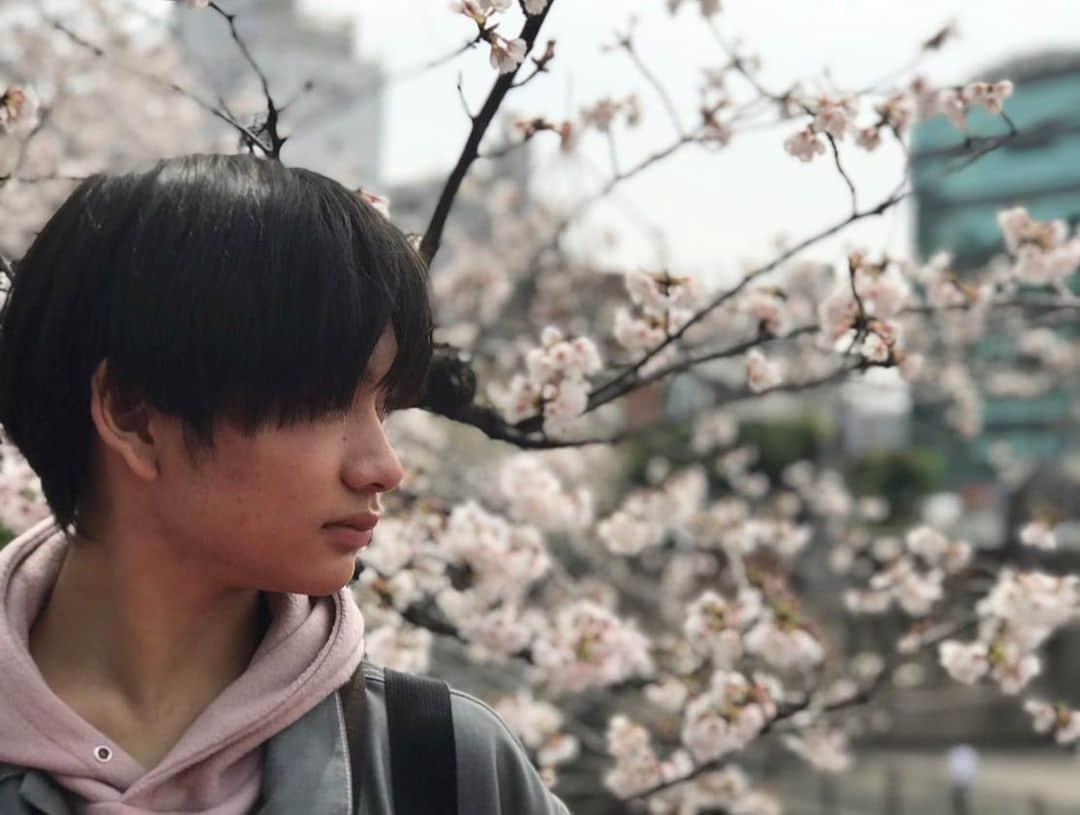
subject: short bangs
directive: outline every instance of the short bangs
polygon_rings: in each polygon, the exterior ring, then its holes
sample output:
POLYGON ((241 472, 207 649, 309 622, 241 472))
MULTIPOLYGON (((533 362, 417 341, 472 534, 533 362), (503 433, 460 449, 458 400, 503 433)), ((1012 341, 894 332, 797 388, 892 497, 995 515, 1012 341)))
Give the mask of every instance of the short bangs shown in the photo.
POLYGON ((159 410, 182 419, 200 443, 212 449, 214 421, 224 418, 250 434, 264 425, 288 426, 344 410, 352 403, 376 343, 388 327, 395 334, 399 352, 383 381, 389 409, 413 406, 421 400, 432 355, 432 317, 424 262, 399 229, 343 185, 317 173, 250 156, 194 155, 161 161, 145 172, 93 176, 80 184, 43 229, 16 269, 15 280, 0 319, 0 424, 40 477, 53 514, 64 527, 72 522, 86 471, 92 427, 89 411, 90 376, 104 357, 119 387, 142 395, 159 410))

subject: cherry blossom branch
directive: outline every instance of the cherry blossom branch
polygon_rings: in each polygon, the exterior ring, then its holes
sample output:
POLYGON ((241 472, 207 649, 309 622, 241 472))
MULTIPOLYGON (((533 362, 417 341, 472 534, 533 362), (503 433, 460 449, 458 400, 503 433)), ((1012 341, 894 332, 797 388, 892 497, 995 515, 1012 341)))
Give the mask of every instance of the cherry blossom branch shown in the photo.
POLYGON ((459 71, 457 79, 456 87, 463 111, 468 119, 474 123, 476 120, 476 116, 470 111, 467 99, 466 99, 463 88, 463 72, 459 71))
POLYGON ((631 32, 619 37, 618 46, 625 50, 635 65, 645 78, 655 89, 666 109, 676 130, 676 135, 681 139, 685 134, 676 108, 670 95, 657 78, 644 63, 634 46, 631 32))
MULTIPOLYGON (((974 618, 966 617, 959 620, 944 624, 929 636, 924 635, 914 652, 892 654, 885 668, 867 685, 848 697, 822 706, 821 712, 833 712, 869 702, 902 663, 910 659, 913 653, 925 650, 946 639, 974 622, 974 618)), ((658 793, 694 779, 707 772, 717 769, 731 759, 726 755, 701 763, 683 775, 667 780, 620 800, 625 801, 646 799, 658 793)), ((781 724, 810 707, 813 701, 813 695, 807 695, 802 701, 779 710, 776 716, 762 727, 756 738, 760 738, 779 728, 781 724)))
POLYGON ((848 187, 850 193, 852 212, 858 212, 858 207, 856 189, 850 177, 844 168, 841 162, 838 146, 834 137, 831 133, 825 132, 826 138, 830 146, 836 168, 848 187))
MULTIPOLYGON (((478 148, 481 141, 507 93, 511 88, 520 66, 513 71, 499 75, 481 109, 473 119, 471 129, 458 160, 448 178, 420 244, 420 254, 429 267, 439 249, 445 224, 456 195, 471 165, 479 156, 478 148)), ((529 15, 519 37, 526 42, 526 54, 530 51, 553 4, 552 0, 539 15, 529 15)))
POLYGON ((851 214, 846 218, 806 238, 782 252, 776 258, 744 276, 739 283, 714 298, 710 303, 690 317, 684 325, 648 352, 635 364, 595 390, 590 394, 587 413, 628 392, 624 389, 620 391, 619 386, 636 377, 637 372, 651 359, 671 344, 680 340, 685 333, 714 310, 736 295, 752 280, 774 269, 808 247, 840 231, 855 221, 882 214, 889 208, 910 195, 910 191, 900 193, 900 189, 906 182, 906 178, 896 190, 872 208, 851 214))
MULTIPOLYGON (((639 438, 643 434, 656 428, 653 424, 637 427, 610 436, 572 440, 551 439, 541 432, 539 437, 533 435, 541 430, 540 417, 532 417, 511 425, 495 409, 474 403, 467 403, 455 409, 444 407, 432 411, 457 422, 475 427, 492 440, 506 441, 522 449, 534 450, 582 447, 599 444, 618 444, 639 438)), ((740 356, 752 349, 821 330, 820 323, 808 323, 793 328, 782 335, 762 334, 727 347, 689 355, 680 361, 643 377, 636 377, 621 391, 600 396, 603 386, 594 391, 594 398, 602 400, 597 406, 624 396, 631 392, 712 361, 740 356)), ((844 366, 818 378, 799 382, 788 382, 763 390, 737 389, 715 390, 713 394, 719 404, 727 404, 776 392, 799 392, 840 381, 853 373, 872 367, 890 367, 892 363, 862 361, 855 364, 844 366)), ((1018 308, 1035 314, 1080 310, 1080 298, 1069 300, 1043 299, 998 300, 989 304, 990 311, 1018 308)), ((970 301, 939 306, 909 306, 900 310, 896 316, 931 315, 947 312, 967 311, 974 307, 970 301)), ((630 373, 640 368, 638 363, 625 367, 630 373)), ((784 258, 774 261, 767 269, 782 262, 784 258)), ((683 422, 687 418, 681 417, 676 421, 683 422)))
POLYGON ((609 159, 613 176, 618 176, 620 175, 618 158, 614 135, 610 129, 606 133, 606 138, 608 149, 609 159))
MULTIPOLYGON (((531 418, 516 425, 508 424, 496 410, 480 405, 472 404, 450 416, 440 411, 435 411, 457 422, 475 427, 485 434, 489 439, 509 442, 521 449, 537 450, 618 444, 638 438, 644 433, 655 428, 647 426, 630 429, 608 437, 567 440, 550 438, 538 427, 532 427, 535 420, 531 418), (536 431, 540 433, 539 437, 533 436, 536 431)), ((719 395, 724 404, 777 392, 801 392, 842 380, 852 373, 871 367, 888 367, 888 363, 879 363, 866 360, 861 360, 855 364, 844 366, 818 378, 797 382, 786 382, 757 392, 746 389, 731 389, 719 395)))
POLYGON ((226 20, 229 28, 231 37, 237 45, 245 60, 257 75, 267 106, 265 121, 261 123, 259 130, 267 135, 270 140, 269 150, 260 141, 254 144, 267 152, 267 157, 280 160, 280 151, 287 138, 281 136, 278 130, 279 112, 271 94, 267 77, 252 55, 247 45, 240 36, 235 24, 236 16, 225 11, 215 2, 211 2, 209 6, 226 20))
POLYGON ((554 57, 555 53, 555 40, 548 40, 545 48, 545 52, 539 57, 533 57, 534 69, 532 73, 524 79, 511 85, 514 89, 522 87, 536 78, 539 74, 548 72, 547 66, 554 57))
MULTIPOLYGON (((196 104, 237 131, 245 141, 260 147, 263 151, 269 153, 270 149, 248 128, 239 122, 232 116, 204 100, 196 94, 172 81, 140 71, 130 66, 113 61, 123 70, 146 81, 169 89, 183 96, 196 104)), ((54 28, 64 34, 76 44, 102 59, 108 59, 108 55, 103 48, 94 44, 70 29, 58 20, 43 13, 42 18, 54 28)))
MULTIPOLYGON (((725 349, 687 358, 681 362, 658 371, 646 377, 636 380, 638 386, 643 387, 673 375, 687 371, 703 363, 742 355, 752 348, 757 347, 803 334, 816 332, 822 328, 819 323, 801 325, 782 335, 769 335, 752 339, 725 349)), ((1080 299, 1073 301, 1027 301, 1019 300, 999 301, 991 305, 991 309, 1019 308, 1035 313, 1042 313, 1065 310, 1080 310, 1080 299)), ((942 312, 965 311, 972 309, 972 305, 966 303, 941 306, 914 306, 906 307, 898 312, 898 316, 907 315, 932 315, 942 312)))
POLYGON ((915 70, 928 52, 940 50, 948 39, 955 35, 955 21, 950 21, 920 45, 920 51, 906 63, 898 68, 892 70, 886 75, 860 89, 859 94, 871 93, 876 89, 883 86, 897 78, 915 70))

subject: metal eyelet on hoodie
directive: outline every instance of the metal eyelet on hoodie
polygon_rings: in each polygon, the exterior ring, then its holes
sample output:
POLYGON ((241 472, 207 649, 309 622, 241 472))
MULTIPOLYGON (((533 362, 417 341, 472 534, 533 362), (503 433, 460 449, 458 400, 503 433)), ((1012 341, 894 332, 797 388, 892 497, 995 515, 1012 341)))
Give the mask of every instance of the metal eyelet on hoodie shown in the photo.
POLYGON ((106 745, 100 745, 94 748, 94 756, 97 761, 104 763, 110 761, 112 758, 113 753, 110 747, 106 745))

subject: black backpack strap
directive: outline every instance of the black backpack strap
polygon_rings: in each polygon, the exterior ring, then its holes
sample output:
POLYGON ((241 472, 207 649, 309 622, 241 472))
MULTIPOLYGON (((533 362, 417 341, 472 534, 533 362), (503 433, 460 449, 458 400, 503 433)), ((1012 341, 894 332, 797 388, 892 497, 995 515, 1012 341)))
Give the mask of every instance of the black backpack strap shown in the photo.
POLYGON ((385 668, 385 689, 389 729, 394 815, 457 815, 457 786, 456 753, 449 687, 445 682, 385 668))
POLYGON ((365 699, 366 697, 362 662, 347 683, 341 687, 340 692, 343 709, 349 758, 353 807, 352 814, 359 815, 362 774, 362 740, 360 736, 361 718, 364 714, 365 699))

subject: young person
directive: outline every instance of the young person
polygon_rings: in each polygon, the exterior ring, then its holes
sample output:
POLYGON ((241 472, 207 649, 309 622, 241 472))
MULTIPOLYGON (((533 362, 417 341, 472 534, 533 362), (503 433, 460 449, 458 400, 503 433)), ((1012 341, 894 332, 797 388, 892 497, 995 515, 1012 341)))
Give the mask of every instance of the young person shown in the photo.
MULTIPOLYGON (((0 318, 0 425, 40 477, 51 515, 0 549, 0 813, 127 815, 145 812, 286 815, 388 815, 394 811, 384 669, 364 661, 364 619, 347 585, 354 573, 358 537, 340 524, 371 526, 380 511, 379 496, 399 486, 403 469, 383 430, 386 413, 418 402, 433 349, 425 267, 399 230, 342 185, 317 173, 247 156, 193 155, 161 161, 144 171, 94 176, 80 184, 42 230, 19 265, 0 318), (359 668, 363 675, 361 721, 347 721, 342 694, 359 668), (347 731, 358 734, 364 749, 351 755, 347 731)), ((479 700, 453 689, 450 695, 460 815, 566 814, 499 717, 479 700)))

